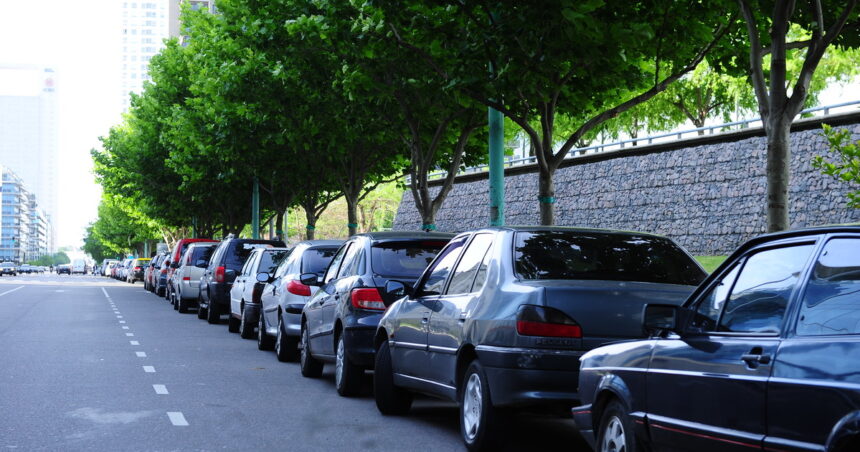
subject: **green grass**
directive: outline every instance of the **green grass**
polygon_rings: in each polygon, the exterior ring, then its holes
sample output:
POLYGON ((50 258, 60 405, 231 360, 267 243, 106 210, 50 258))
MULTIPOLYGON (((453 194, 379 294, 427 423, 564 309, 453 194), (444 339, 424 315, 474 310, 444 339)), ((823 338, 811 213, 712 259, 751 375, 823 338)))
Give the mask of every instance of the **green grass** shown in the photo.
POLYGON ((726 260, 727 256, 723 255, 718 255, 716 256, 695 256, 695 259, 703 266, 705 270, 709 273, 713 272, 722 262, 726 260))

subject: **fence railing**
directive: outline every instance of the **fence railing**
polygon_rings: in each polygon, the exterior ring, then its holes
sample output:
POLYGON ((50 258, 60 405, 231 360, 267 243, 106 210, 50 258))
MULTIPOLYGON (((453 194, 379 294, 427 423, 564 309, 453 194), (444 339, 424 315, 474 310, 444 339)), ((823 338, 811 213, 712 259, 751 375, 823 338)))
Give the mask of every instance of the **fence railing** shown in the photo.
MULTIPOLYGON (((683 139, 691 134, 698 136, 707 135, 716 135, 727 132, 745 129, 761 125, 761 118, 754 118, 715 125, 670 132, 622 140, 573 149, 568 154, 566 159, 574 159, 590 153, 599 153, 617 151, 645 144, 651 144, 669 142, 683 139)), ((800 111, 799 116, 813 115, 811 117, 830 115, 833 110, 842 110, 852 106, 860 106, 860 100, 810 108, 800 111)), ((517 158, 505 158, 504 167, 514 167, 537 163, 536 157, 532 156, 517 158)), ((457 175, 480 173, 488 170, 488 165, 484 164, 462 169, 457 175)), ((429 174, 430 180, 443 178, 447 175, 447 171, 440 171, 429 174)), ((410 178, 407 175, 407 186, 410 178)))

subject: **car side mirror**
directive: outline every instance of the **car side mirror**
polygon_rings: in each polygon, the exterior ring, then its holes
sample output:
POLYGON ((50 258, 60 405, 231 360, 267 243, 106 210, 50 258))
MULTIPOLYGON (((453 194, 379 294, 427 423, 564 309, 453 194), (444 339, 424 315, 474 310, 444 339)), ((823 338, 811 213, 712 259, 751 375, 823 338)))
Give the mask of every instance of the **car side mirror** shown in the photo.
POLYGON ((256 275, 256 280, 261 283, 267 283, 271 281, 271 278, 269 274, 265 272, 261 272, 256 275))
POLYGON ((388 280, 385 284, 380 294, 385 306, 389 306, 399 299, 412 295, 412 287, 400 281, 394 280, 388 280))
POLYGON ((302 273, 299 279, 302 284, 309 286, 316 286, 318 287, 322 285, 320 279, 316 273, 302 273))
POLYGON ((649 304, 645 306, 643 314, 643 324, 645 332, 650 336, 663 331, 679 332, 680 328, 683 324, 682 320, 685 311, 684 308, 674 305, 649 304))

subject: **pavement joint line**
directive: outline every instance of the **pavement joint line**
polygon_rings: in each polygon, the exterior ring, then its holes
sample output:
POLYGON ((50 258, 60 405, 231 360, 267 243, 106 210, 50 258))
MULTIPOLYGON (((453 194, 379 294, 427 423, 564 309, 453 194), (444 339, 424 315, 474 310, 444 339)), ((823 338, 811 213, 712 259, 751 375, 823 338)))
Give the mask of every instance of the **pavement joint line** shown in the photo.
POLYGON ((156 372, 154 366, 142 366, 145 373, 154 373, 156 372))
POLYGON ((141 357, 142 358, 147 357, 146 353, 142 351, 139 351, 135 352, 137 357, 141 357))
POLYGON ((166 412, 171 422, 175 426, 188 426, 189 424, 185 418, 182 412, 166 412))
POLYGON ((25 287, 24 285, 18 287, 7 291, 2 293, 0 293, 0 296, 4 296, 5 295, 16 291, 21 289, 25 287))
POLYGON ((134 346, 140 345, 139 341, 130 341, 130 345, 136 345, 134 346))
POLYGON ((161 384, 154 384, 152 385, 156 393, 157 394, 161 395, 165 395, 169 394, 169 393, 165 385, 161 384))

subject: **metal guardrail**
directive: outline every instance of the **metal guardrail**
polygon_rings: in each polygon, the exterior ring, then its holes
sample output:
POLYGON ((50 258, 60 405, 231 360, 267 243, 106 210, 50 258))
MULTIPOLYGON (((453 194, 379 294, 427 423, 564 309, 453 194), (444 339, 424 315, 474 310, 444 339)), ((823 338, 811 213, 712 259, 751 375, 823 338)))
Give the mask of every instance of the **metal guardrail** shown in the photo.
MULTIPOLYGON (((750 119, 725 123, 716 125, 665 133, 638 138, 622 140, 614 142, 572 149, 564 160, 573 159, 585 155, 590 151, 597 153, 616 151, 644 144, 660 143, 683 139, 685 135, 694 133, 698 136, 716 134, 749 128, 754 125, 761 126, 761 118, 750 119)), ((815 114, 819 112, 824 112, 819 116, 828 116, 832 110, 839 109, 856 105, 860 107, 860 100, 847 102, 810 108, 801 111, 799 115, 815 114)), ((530 156, 528 157, 505 159, 505 168, 537 163, 536 157, 530 156)), ((478 166, 468 167, 457 173, 457 175, 470 174, 488 171, 488 165, 483 164, 478 166)), ((428 179, 431 180, 443 178, 448 174, 446 170, 429 174, 428 179)), ((410 180, 407 174, 406 180, 407 186, 410 180)))

